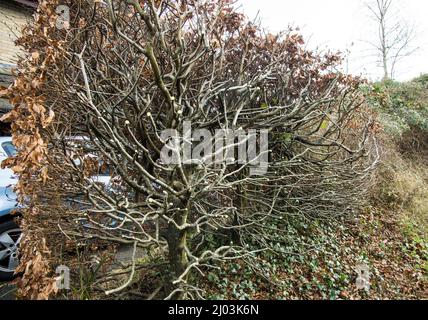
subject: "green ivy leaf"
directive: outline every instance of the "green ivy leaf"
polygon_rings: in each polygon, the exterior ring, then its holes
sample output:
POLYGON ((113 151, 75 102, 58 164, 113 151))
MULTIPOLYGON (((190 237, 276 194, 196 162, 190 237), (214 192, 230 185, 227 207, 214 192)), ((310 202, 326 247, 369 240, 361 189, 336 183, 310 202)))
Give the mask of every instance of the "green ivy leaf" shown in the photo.
POLYGON ((328 120, 324 120, 321 125, 321 129, 325 130, 326 129, 327 129, 329 125, 329 121, 328 120))
POLYGON ((283 142, 287 143, 291 142, 292 138, 293 138, 293 134, 291 133, 285 133, 281 136, 283 137, 281 137, 283 142))

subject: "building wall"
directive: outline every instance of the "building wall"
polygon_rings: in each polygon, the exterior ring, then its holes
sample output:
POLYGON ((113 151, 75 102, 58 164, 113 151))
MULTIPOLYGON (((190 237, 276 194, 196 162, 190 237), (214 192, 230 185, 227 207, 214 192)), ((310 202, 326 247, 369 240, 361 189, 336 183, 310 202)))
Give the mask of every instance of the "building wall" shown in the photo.
MULTIPOLYGON (((11 0, 0 0, 0 90, 1 90, 7 87, 13 82, 13 78, 11 74, 11 68, 16 65, 19 52, 19 48, 15 46, 14 42, 19 35, 23 26, 31 19, 32 9, 18 4, 11 0)), ((12 107, 7 98, 3 97, 0 100, 0 117, 5 113, 11 110, 12 107)), ((10 125, 2 122, 0 122, 0 136, 8 134, 10 125)))
POLYGON ((14 4, 9 0, 0 0, 0 73, 6 74, 10 73, 10 66, 16 64, 18 49, 15 45, 14 42, 16 38, 20 33, 22 27, 31 17, 31 9, 14 4))

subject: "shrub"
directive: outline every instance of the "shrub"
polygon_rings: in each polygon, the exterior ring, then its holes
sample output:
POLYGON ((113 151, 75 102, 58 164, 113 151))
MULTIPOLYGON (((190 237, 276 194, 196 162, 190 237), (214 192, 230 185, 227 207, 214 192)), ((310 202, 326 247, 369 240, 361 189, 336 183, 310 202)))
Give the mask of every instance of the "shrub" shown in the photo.
POLYGON ((401 137, 405 133, 419 130, 424 131, 428 131, 428 90, 426 80, 427 76, 422 76, 409 82, 402 83, 390 81, 374 84, 369 90, 371 97, 370 101, 373 107, 380 112, 382 122, 387 132, 397 137, 401 137))
MULTIPOLYGON (((121 271, 128 276, 119 287, 112 288, 111 273, 101 272, 103 286, 97 288, 111 295, 125 292, 135 282, 142 284, 140 269, 154 271, 158 282, 146 296, 150 298, 200 298, 204 295, 196 279, 218 269, 218 264, 241 258, 248 262, 260 251, 276 251, 272 238, 287 237, 285 217, 327 218, 352 215, 365 199, 365 191, 378 158, 373 116, 359 90, 362 81, 335 71, 342 60, 335 54, 320 55, 305 49, 302 37, 291 30, 277 35, 268 34, 234 11, 232 0, 140 1, 70 1, 71 25, 67 31, 55 28, 55 0, 41 1, 34 25, 27 27, 19 43, 29 55, 20 62, 18 79, 10 92, 15 109, 4 118, 13 122, 13 139, 19 150, 18 156, 7 163, 21 176, 17 188, 28 207, 25 219, 22 271, 32 265, 34 242, 46 243, 51 251, 40 249, 41 257, 53 266, 59 262, 71 265, 72 254, 64 255, 59 248, 91 248, 89 255, 112 250, 111 244, 132 245, 132 263, 121 271), (186 131, 186 120, 212 137, 217 129, 234 129, 251 139, 251 129, 264 130, 268 135, 266 149, 259 150, 259 157, 268 156, 269 164, 263 175, 252 174, 254 157, 243 163, 223 161, 219 164, 200 162, 167 164, 161 156, 167 146, 177 155, 187 143, 194 145, 190 139, 173 143, 162 135, 164 129, 186 131), (93 179, 102 166, 109 167, 112 187, 108 189, 93 179), (137 250, 144 250, 144 259, 137 259, 137 250)), ((44 265, 36 280, 30 273, 24 273, 23 282, 28 286, 42 277, 52 277, 52 271, 44 265)), ((25 294, 53 293, 52 286, 36 287, 25 294)), ((236 145, 233 140, 221 148, 222 155, 236 145)), ((263 137, 257 137, 254 141, 262 145, 263 137)))

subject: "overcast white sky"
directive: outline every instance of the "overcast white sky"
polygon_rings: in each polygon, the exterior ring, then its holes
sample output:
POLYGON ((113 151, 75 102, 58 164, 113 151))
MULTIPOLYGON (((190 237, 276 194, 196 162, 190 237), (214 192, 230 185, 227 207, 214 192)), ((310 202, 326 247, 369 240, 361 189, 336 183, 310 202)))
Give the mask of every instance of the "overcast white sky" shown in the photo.
MULTIPOLYGON (((327 49, 345 51, 350 51, 347 67, 349 71, 356 74, 362 74, 374 80, 380 78, 382 74, 381 69, 377 68, 376 58, 370 56, 369 47, 364 41, 373 41, 377 35, 377 29, 370 18, 365 3, 372 0, 239 0, 242 9, 250 18, 254 18, 258 12, 264 27, 274 32, 286 29, 288 25, 299 26, 307 41, 310 48, 327 49)), ((420 47, 416 54, 400 63, 397 69, 396 78, 400 80, 407 80, 428 72, 428 0, 394 0, 400 16, 416 26, 417 32, 415 46, 420 47)))

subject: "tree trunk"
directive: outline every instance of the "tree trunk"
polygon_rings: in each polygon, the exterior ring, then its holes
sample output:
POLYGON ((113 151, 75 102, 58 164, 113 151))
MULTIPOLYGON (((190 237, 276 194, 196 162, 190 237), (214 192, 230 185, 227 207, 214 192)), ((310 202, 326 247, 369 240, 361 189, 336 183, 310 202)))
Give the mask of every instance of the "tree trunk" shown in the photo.
MULTIPOLYGON (((185 250, 189 236, 189 232, 186 230, 179 230, 174 223, 170 223, 168 227, 167 238, 169 253, 169 260, 171 268, 171 291, 179 288, 182 286, 182 282, 175 285, 172 283, 181 276, 188 266, 189 262, 187 254, 185 250)), ((187 223, 189 208, 189 203, 183 199, 175 199, 175 206, 181 208, 186 208, 179 211, 172 217, 178 226, 181 226, 187 223)), ((179 292, 172 297, 173 299, 178 300, 184 299, 184 292, 179 292)), ((187 274, 183 280, 187 281, 187 274)))
MULTIPOLYGON (((186 269, 188 265, 188 259, 187 255, 185 251, 185 247, 187 243, 187 231, 182 231, 178 230, 175 226, 171 224, 168 229, 168 235, 169 259, 170 264, 172 267, 171 273, 171 285, 170 292, 180 287, 181 284, 174 285, 172 282, 182 275, 186 269)), ((178 300, 183 300, 184 296, 183 292, 179 292, 171 298, 178 300)), ((186 280, 187 276, 183 279, 186 280)))
POLYGON ((388 60, 385 50, 383 53, 383 68, 384 74, 383 81, 389 80, 390 78, 388 70, 388 60))

